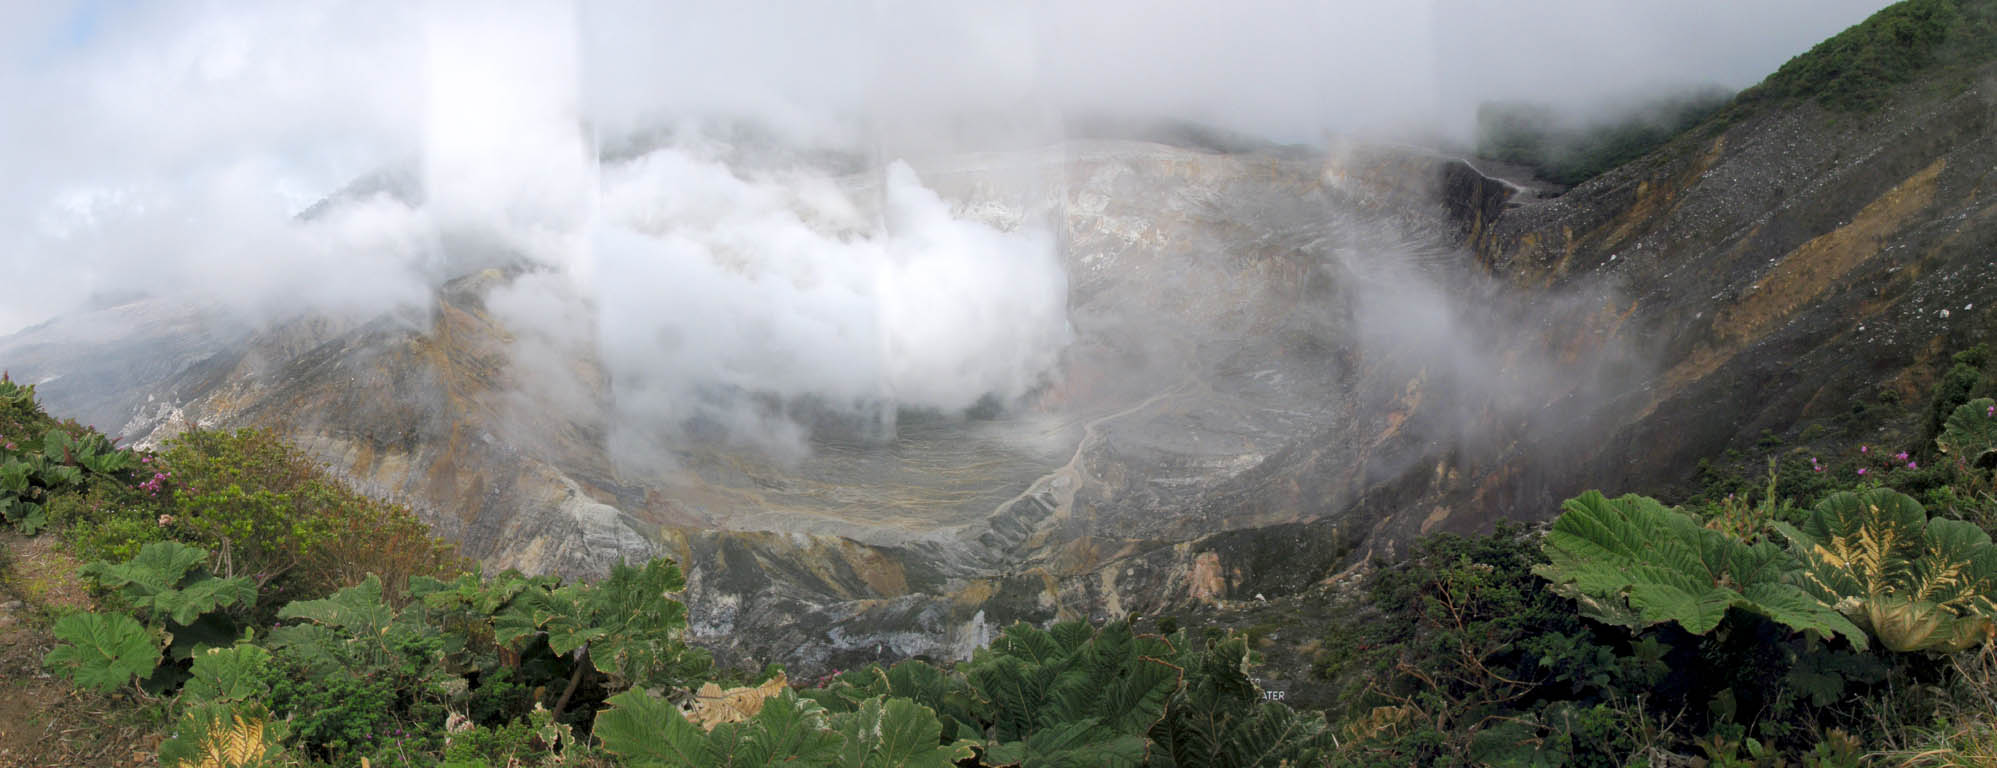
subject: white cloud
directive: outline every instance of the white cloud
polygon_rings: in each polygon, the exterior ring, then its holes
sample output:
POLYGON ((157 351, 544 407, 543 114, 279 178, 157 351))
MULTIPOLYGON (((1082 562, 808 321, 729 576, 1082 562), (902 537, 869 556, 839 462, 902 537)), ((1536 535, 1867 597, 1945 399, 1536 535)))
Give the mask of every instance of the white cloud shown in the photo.
POLYGON ((867 413, 904 406, 959 411, 988 395, 1008 399, 1023 395, 1050 371, 1067 339, 1066 280, 1050 234, 1031 226, 1007 232, 983 222, 959 217, 904 164, 892 164, 879 180, 878 201, 864 200, 863 181, 792 175, 750 180, 717 163, 669 147, 605 173, 602 214, 591 233, 582 291, 598 314, 600 350, 621 408, 640 411, 637 422, 671 427, 691 419, 735 425, 766 420, 760 403, 810 399, 836 412, 867 413))

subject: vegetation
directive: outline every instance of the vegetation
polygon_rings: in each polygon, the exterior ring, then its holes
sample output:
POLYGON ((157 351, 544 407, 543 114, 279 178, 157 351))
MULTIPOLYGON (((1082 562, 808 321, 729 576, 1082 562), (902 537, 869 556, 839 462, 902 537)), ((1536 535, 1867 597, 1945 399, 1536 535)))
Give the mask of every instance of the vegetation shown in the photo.
POLYGON ((1204 628, 1143 634, 1127 623, 1014 625, 964 663, 872 665, 796 687, 777 668, 723 689, 704 653, 684 644, 683 575, 670 559, 620 565, 594 585, 468 568, 402 509, 346 491, 267 433, 193 433, 157 453, 117 452, 93 432, 47 418, 24 386, 0 400, 0 434, 40 434, 26 495, 51 515, 9 519, 16 536, 57 537, 77 553, 110 553, 72 570, 94 592, 94 606, 42 615, 55 645, 41 661, 88 695, 118 694, 160 730, 157 757, 166 766, 528 766, 535 765, 1086 766, 1721 765, 1987 765, 1997 750, 1997 550, 1987 528, 1997 505, 1997 407, 1981 355, 1957 356, 1933 399, 1906 413, 1911 433, 1936 429, 1931 447, 1891 453, 1861 444, 1854 460, 1827 465, 1781 437, 1761 447, 1784 452, 1752 502, 1742 481, 1718 478, 1680 507, 1639 495, 1580 494, 1543 532, 1506 524, 1485 537, 1431 536, 1400 562, 1377 564, 1340 620, 1326 624, 1314 675, 1343 692, 1332 712, 1305 712, 1268 699, 1249 675, 1257 661, 1251 636, 1204 628), (333 559, 329 530, 348 548, 370 564, 367 572, 333 559))
POLYGON ((1846 460, 1826 462, 1779 436, 1759 446, 1780 454, 1759 490, 1710 464, 1707 487, 1676 508, 1636 494, 1612 499, 1591 491, 1569 501, 1543 535, 1506 527, 1481 539, 1434 537, 1403 562, 1384 564, 1367 581, 1354 619, 1329 628, 1316 673, 1345 692, 1346 710, 1334 713, 1345 739, 1331 764, 1542 765, 1987 765, 1997 758, 1997 735, 1989 726, 1997 709, 1997 552, 1989 533, 1996 501, 1990 435, 1997 423, 1997 401, 1977 397, 1994 385, 1981 349, 1956 356, 1932 399, 1895 415, 1915 436, 1939 428, 1928 447, 1892 452, 1858 444, 1846 460))
MULTIPOLYGON (((19 417, 0 421, 0 518, 30 535, 48 524, 47 503, 59 493, 106 480, 130 469, 135 458, 129 451, 117 451, 100 434, 63 424, 19 417)), ((23 412, 33 404, 33 386, 21 386, 0 375, 0 407, 12 412, 23 412)))
POLYGON ((1628 495, 1612 501, 1593 491, 1568 501, 1547 537, 1544 550, 1550 562, 1533 570, 1548 579, 1556 592, 1577 599, 1585 616, 1603 623, 1636 629, 1669 621, 1698 636, 1712 631, 1734 610, 1755 614, 1794 630, 1841 636, 1862 650, 1866 636, 1833 607, 1806 593, 1791 574, 1795 561, 1772 542, 1710 528, 1647 497, 1628 495))
POLYGON ((52 532, 79 554, 100 557, 74 572, 95 589, 95 609, 51 616, 55 647, 42 661, 80 688, 146 699, 166 724, 158 759, 168 766, 329 765, 796 765, 855 766, 1042 765, 1269 766, 1320 763, 1336 743, 1325 717, 1266 701, 1247 675, 1253 657, 1241 635, 1140 635, 1127 624, 1014 626, 968 662, 948 668, 917 662, 847 671, 814 688, 790 688, 776 667, 762 684, 724 692, 710 681, 707 654, 684 645, 683 575, 669 559, 618 566, 599 584, 573 584, 511 572, 487 575, 465 566, 403 509, 350 492, 267 432, 192 432, 156 453, 119 452, 116 464, 72 447, 101 444, 93 432, 51 420, 34 404, 32 388, 16 387, 0 405, 7 430, 60 431, 67 443, 44 439, 28 495, 60 514, 12 523, 18 535, 52 532))
POLYGON ((1775 102, 1806 98, 1830 109, 1848 112, 1873 112, 1883 106, 1892 90, 1937 67, 1988 62, 1997 52, 1997 4, 1986 0, 1907 0, 1888 7, 1790 61, 1756 87, 1742 94, 1743 102, 1775 102))
POLYGON ((1904 652, 1922 650, 1965 651, 1988 639, 1997 627, 1997 550, 1986 531, 1963 521, 1929 518, 1917 501, 1888 489, 1870 489, 1859 493, 1841 492, 1827 497, 1805 520, 1800 529, 1780 523, 1774 525, 1791 543, 1801 571, 1791 578, 1821 604, 1835 608, 1891 650, 1904 652))
POLYGON ((1689 91, 1660 98, 1631 110, 1613 120, 1583 121, 1565 118, 1550 106, 1513 102, 1495 102, 1482 105, 1478 109, 1476 151, 1478 155, 1530 167, 1540 177, 1559 184, 1572 186, 1644 155, 1685 130, 1701 123, 1726 105, 1733 95, 1722 89, 1689 91))

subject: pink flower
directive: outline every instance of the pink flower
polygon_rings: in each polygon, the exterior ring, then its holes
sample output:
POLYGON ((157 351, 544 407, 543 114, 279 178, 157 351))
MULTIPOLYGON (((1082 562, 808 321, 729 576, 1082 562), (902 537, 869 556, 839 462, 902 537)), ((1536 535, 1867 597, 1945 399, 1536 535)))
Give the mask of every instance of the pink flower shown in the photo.
POLYGON ((149 464, 152 460, 151 456, 146 456, 141 458, 141 462, 149 464))
POLYGON ((1869 447, 1861 445, 1861 454, 1869 453, 1869 447))
POLYGON ((1909 461, 1906 465, 1907 468, 1912 469, 1917 469, 1917 462, 1913 461, 1909 461))
POLYGON ((1903 451, 1897 454, 1896 453, 1896 458, 1903 461, 1908 460, 1909 456, 1907 452, 1903 451))
POLYGON ((1857 469, 1857 474, 1862 476, 1866 474, 1867 470, 1861 467, 1857 469))
POLYGON ((1820 473, 1824 471, 1824 468, 1821 466, 1814 466, 1814 471, 1820 473))

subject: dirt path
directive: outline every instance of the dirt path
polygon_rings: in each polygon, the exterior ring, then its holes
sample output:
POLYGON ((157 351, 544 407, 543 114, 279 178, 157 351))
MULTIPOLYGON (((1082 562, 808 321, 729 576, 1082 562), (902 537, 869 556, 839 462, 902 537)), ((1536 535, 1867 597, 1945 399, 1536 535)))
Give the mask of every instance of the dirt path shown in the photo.
POLYGON ((45 671, 41 660, 56 643, 48 630, 51 617, 70 610, 89 609, 89 596, 74 574, 77 563, 57 548, 52 537, 22 538, 6 532, 0 535, 0 768, 56 766, 103 767, 153 766, 161 735, 154 709, 136 700, 132 691, 103 696, 73 689, 68 682, 45 671))
POLYGON ((1083 433, 1070 458, 1065 464, 1044 475, 1014 497, 998 505, 993 514, 1001 514, 1008 508, 1035 496, 1052 495, 1055 500, 1053 512, 1042 526, 1051 521, 1063 520, 1071 516, 1073 503, 1081 488, 1090 479, 1085 471, 1086 453, 1099 441, 1101 427, 1110 422, 1124 418, 1149 408, 1161 401, 1185 394, 1191 387, 1190 383, 1182 382, 1172 388, 1154 395, 1132 406, 1095 418, 1084 425, 1083 433))

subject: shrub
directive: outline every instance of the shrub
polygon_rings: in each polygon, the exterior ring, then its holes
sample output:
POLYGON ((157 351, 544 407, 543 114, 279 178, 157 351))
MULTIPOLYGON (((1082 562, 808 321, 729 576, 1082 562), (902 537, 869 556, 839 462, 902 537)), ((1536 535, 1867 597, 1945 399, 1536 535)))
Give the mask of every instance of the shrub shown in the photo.
POLYGON ((1936 383, 1923 427, 1921 445, 1929 445, 1944 433, 1948 419, 1958 408, 1976 396, 1990 392, 1990 383, 1984 372, 1990 357, 1988 347, 1978 345, 1953 355, 1950 366, 1936 383))
POLYGON ((1345 760, 1364 765, 1444 764, 1475 752, 1487 760, 1540 758, 1567 749, 1581 754, 1580 764, 1621 764, 1597 761, 1630 751, 1626 741, 1576 738, 1574 728, 1601 728, 1603 717, 1624 717, 1613 707, 1598 712, 1618 691, 1647 689, 1664 676, 1663 649, 1654 643, 1639 643, 1615 629, 1588 624, 1531 569, 1546 562, 1535 537, 1516 526, 1502 526, 1490 536, 1471 538, 1441 535, 1422 540, 1409 559, 1378 570, 1365 585, 1369 616, 1334 627, 1315 674, 1346 684, 1345 760))
POLYGON ((246 430, 233 432, 194 431, 170 443, 162 459, 174 478, 172 523, 175 534, 227 553, 230 574, 254 574, 262 582, 272 583, 275 596, 292 598, 320 594, 358 583, 370 572, 381 578, 387 597, 400 603, 409 577, 421 575, 453 576, 466 567, 451 545, 435 538, 407 508, 374 499, 345 487, 305 456, 268 431, 246 430))
POLYGON ((293 602, 279 612, 280 619, 298 622, 271 630, 267 644, 284 675, 272 685, 271 710, 291 721, 308 756, 351 764, 385 746, 383 740, 414 735, 440 742, 453 677, 441 664, 442 634, 416 611, 397 611, 387 603, 380 580, 371 577, 358 586, 346 588, 324 599, 293 602))
POLYGON ((146 678, 148 688, 158 693, 176 687, 185 677, 185 664, 203 645, 214 646, 231 643, 240 629, 228 610, 253 604, 256 592, 247 579, 220 579, 210 576, 204 566, 208 552, 174 542, 158 542, 146 544, 135 558, 124 563, 92 562, 79 571, 147 621, 143 625, 125 613, 73 614, 58 622, 56 635, 66 643, 50 653, 46 663, 61 668, 81 684, 104 691, 137 677, 146 678), (167 649, 167 666, 161 666, 161 645, 167 649))
POLYGON ((553 655, 573 657, 575 668, 563 693, 553 710, 563 712, 587 671, 602 675, 611 687, 679 687, 707 672, 712 662, 704 651, 687 648, 682 638, 686 625, 685 606, 669 596, 684 589, 686 583, 676 564, 670 558, 656 558, 638 567, 617 563, 608 578, 598 584, 572 584, 550 589, 529 583, 493 617, 494 638, 508 647, 525 652, 527 644, 544 642, 553 655))
POLYGON ((99 433, 49 419, 34 401, 34 387, 17 385, 0 373, 0 517, 25 534, 34 535, 51 522, 47 505, 70 494, 121 482, 139 462, 139 457, 130 451, 117 449, 99 433))
POLYGON ((1997 455, 1997 400, 1985 397, 1960 404, 1945 421, 1943 430, 1936 442, 1938 450, 1949 457, 1958 473, 1965 476, 1979 474, 1990 458, 1997 455))
POLYGON ((132 559, 148 543, 168 541, 173 533, 163 517, 168 507, 153 500, 146 502, 119 499, 120 494, 108 494, 102 486, 83 493, 66 494, 50 500, 47 507, 52 525, 59 529, 66 544, 80 559, 119 561, 132 559))

